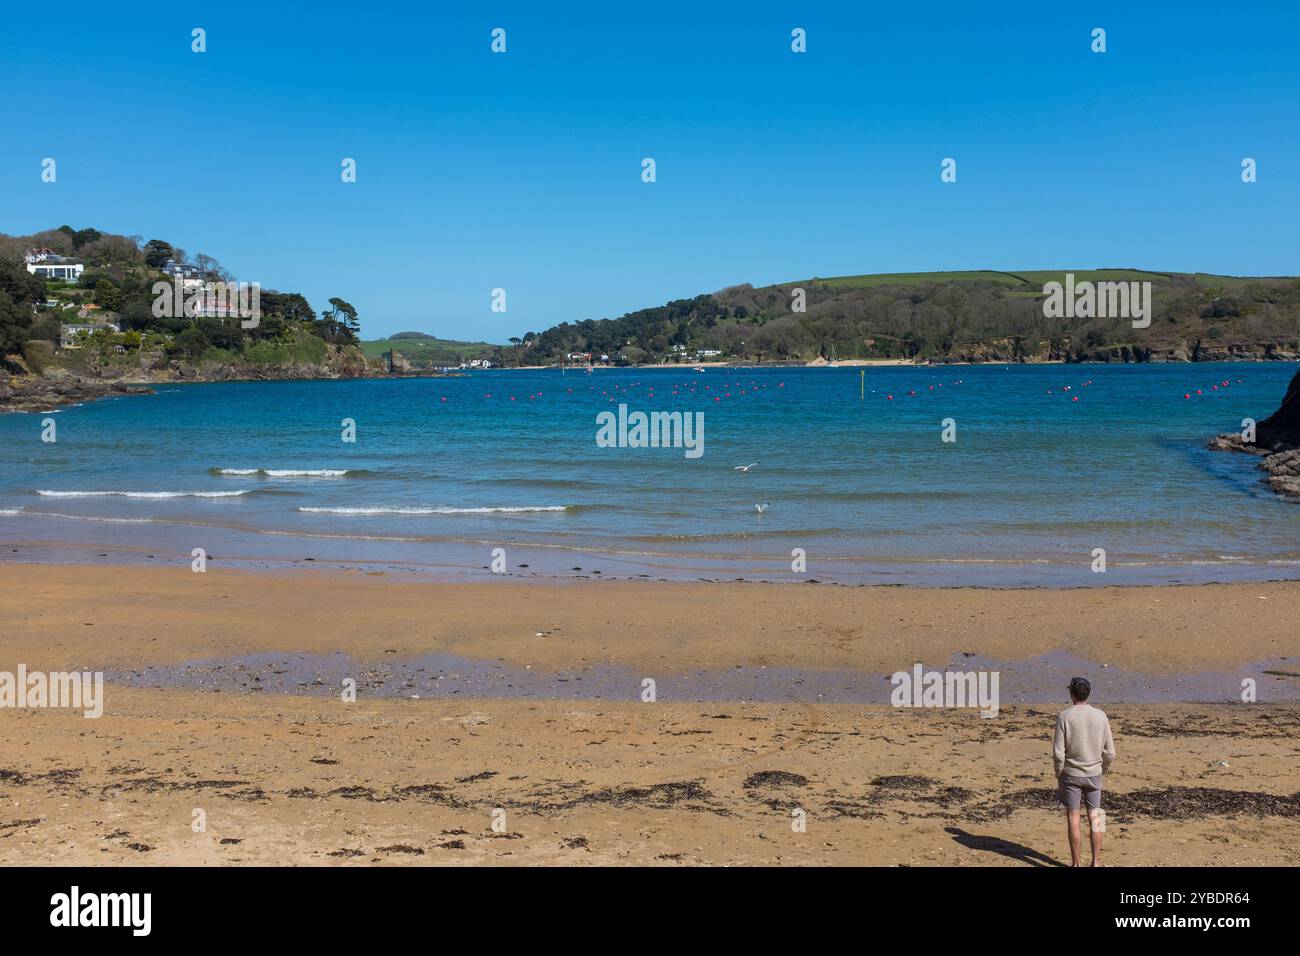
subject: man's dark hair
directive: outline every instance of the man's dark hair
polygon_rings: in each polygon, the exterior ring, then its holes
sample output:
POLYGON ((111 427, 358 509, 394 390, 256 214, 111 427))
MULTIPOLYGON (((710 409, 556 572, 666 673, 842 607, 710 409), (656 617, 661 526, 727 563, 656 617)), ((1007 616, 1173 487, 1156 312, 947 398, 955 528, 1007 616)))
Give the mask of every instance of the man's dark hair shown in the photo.
POLYGON ((1090 683, 1087 679, 1080 677, 1073 677, 1069 684, 1069 691, 1072 697, 1079 702, 1086 701, 1090 695, 1091 689, 1090 683))

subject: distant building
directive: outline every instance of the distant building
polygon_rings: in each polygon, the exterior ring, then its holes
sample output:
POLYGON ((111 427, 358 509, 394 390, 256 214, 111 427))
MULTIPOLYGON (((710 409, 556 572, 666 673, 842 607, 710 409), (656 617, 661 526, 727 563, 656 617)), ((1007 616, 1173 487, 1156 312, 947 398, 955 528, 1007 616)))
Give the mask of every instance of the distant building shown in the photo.
POLYGON ((178 263, 172 259, 168 259, 162 267, 161 271, 174 278, 184 278, 191 277, 196 279, 201 278, 197 269, 182 263, 178 263))
POLYGON ((79 281, 84 269, 84 264, 58 254, 47 248, 30 250, 24 257, 27 271, 43 279, 60 280, 75 283, 79 281))
POLYGON ((82 347, 81 334, 88 336, 100 330, 116 333, 121 330, 117 325, 109 322, 99 321, 95 322, 73 323, 61 323, 60 346, 64 349, 74 349, 82 347))
POLYGON ((194 318, 218 318, 222 319, 233 318, 242 318, 238 302, 222 302, 211 296, 206 296, 195 299, 194 318))
POLYGON ((696 358, 706 358, 721 356, 721 350, 715 349, 700 349, 696 351, 696 358))
POLYGON ((385 370, 390 373, 399 373, 412 371, 413 367, 410 361, 401 353, 392 348, 383 353, 382 358, 385 370))

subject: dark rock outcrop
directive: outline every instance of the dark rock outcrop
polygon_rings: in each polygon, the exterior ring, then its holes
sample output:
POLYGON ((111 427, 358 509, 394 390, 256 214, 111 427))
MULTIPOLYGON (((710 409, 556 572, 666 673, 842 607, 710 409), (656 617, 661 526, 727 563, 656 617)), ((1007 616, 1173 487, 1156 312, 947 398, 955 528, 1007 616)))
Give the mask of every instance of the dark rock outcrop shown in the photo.
POLYGON ((1241 433, 1222 434, 1211 440, 1208 446, 1212 450, 1235 451, 1261 456, 1258 467, 1268 475, 1264 480, 1273 490, 1288 500, 1300 503, 1300 371, 1292 378, 1278 410, 1256 425, 1254 442, 1247 442, 1241 433))
POLYGON ((1290 382, 1280 407, 1275 413, 1258 423, 1255 445, 1272 450, 1280 450, 1300 448, 1300 372, 1297 372, 1290 382))
POLYGON ((145 384, 88 379, 66 373, 59 374, 10 376, 0 374, 0 412, 39 412, 95 400, 113 395, 152 394, 154 390, 145 384))
POLYGON ((363 377, 374 372, 358 347, 329 346, 321 362, 293 362, 266 364, 210 362, 188 363, 168 359, 161 353, 142 354, 138 365, 92 363, 76 372, 52 364, 39 371, 32 368, 18 355, 0 356, 11 374, 0 373, 0 413, 11 411, 31 412, 53 409, 114 395, 153 394, 152 385, 179 382, 261 381, 299 379, 334 379, 363 377))

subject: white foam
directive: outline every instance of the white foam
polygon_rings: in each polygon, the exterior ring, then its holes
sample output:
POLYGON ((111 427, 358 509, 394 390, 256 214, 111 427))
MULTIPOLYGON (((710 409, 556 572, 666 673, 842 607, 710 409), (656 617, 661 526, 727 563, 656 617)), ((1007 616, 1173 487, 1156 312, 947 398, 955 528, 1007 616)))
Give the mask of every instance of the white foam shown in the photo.
POLYGON ((112 496, 139 499, 167 499, 188 497, 213 498, 235 497, 249 494, 247 490, 235 491, 166 491, 154 492, 109 490, 105 491, 71 491, 37 490, 37 494, 44 497, 67 498, 94 497, 107 497, 112 496))
POLYGON ((271 477, 335 477, 347 475, 351 472, 346 469, 315 469, 303 470, 281 469, 265 469, 263 473, 271 477))
POLYGON ((283 478, 288 477, 341 477, 353 472, 347 469, 273 469, 251 468, 221 468, 215 470, 217 474, 232 476, 244 476, 263 475, 269 477, 283 478))
POLYGON ((298 507, 298 511, 305 513, 335 514, 342 515, 442 515, 465 514, 514 513, 547 512, 562 512, 567 510, 567 506, 503 506, 496 507, 461 508, 437 507, 298 507))
POLYGON ((155 523, 153 518, 131 518, 96 516, 77 515, 52 512, 20 512, 25 516, 48 517, 71 520, 118 524, 134 524, 155 523))

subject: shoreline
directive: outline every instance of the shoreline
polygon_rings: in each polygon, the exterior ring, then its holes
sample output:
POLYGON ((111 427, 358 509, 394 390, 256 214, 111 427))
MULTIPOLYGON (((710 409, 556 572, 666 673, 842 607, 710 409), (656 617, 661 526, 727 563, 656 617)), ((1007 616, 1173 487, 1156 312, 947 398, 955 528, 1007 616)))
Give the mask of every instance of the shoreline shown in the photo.
POLYGON ((1155 676, 1225 671, 1279 659, 1300 672, 1300 582, 1115 587, 1071 590, 877 587, 791 588, 780 584, 607 581, 486 581, 471 583, 430 583, 371 573, 325 569, 267 573, 211 568, 200 575, 187 568, 8 564, 0 581, 0 618, 10 623, 0 654, 35 668, 147 666, 259 653, 346 654, 363 661, 441 653, 553 670, 595 665, 722 671, 740 666, 888 674, 918 662, 944 666, 951 658, 1017 662, 1064 650, 1102 672, 1110 667, 1155 676), (150 636, 140 634, 141 621, 149 621, 150 636))
MULTIPOLYGON (((155 385, 191 385, 285 381, 333 381, 468 378, 478 373, 568 370, 581 374, 587 367, 554 365, 498 367, 451 373, 417 370, 409 372, 365 372, 358 374, 300 374, 297 368, 268 367, 260 374, 225 377, 211 372, 200 378, 195 368, 151 376, 134 371, 115 378, 82 376, 66 372, 55 375, 5 373, 0 376, 0 414, 52 411, 111 397, 155 394, 155 385)), ((993 361, 934 361, 922 363, 904 359, 844 359, 832 364, 816 360, 785 363, 710 362, 671 364, 644 364, 621 366, 592 366, 598 370, 668 370, 688 372, 695 368, 736 370, 828 368, 912 367, 925 370, 946 367, 1070 365, 1078 366, 1269 363, 1296 364, 1294 357, 1251 356, 1239 358, 1218 356, 1208 359, 1172 359, 1160 362, 1035 360, 1031 362, 993 361)))
MULTIPOLYGON (((550 585, 631 583, 676 585, 792 587, 809 585, 829 589, 901 588, 922 591, 967 590, 993 592, 1087 592, 1146 587, 1189 587, 1279 584, 1300 582, 1300 570, 1291 559, 1190 561, 1180 565, 1112 561, 1105 576, 1093 573, 1085 563, 1028 559, 893 558, 892 563, 870 556, 823 557, 808 572, 791 573, 784 557, 740 555, 704 557, 601 550, 566 544, 510 543, 513 567, 501 573, 490 572, 483 544, 459 538, 427 543, 446 550, 440 560, 343 556, 231 555, 231 547, 210 536, 206 560, 212 568, 260 576, 301 573, 368 575, 417 584, 460 585, 503 583, 550 585), (952 584, 946 578, 960 568, 964 583, 952 584)), ((193 559, 190 552, 162 542, 134 543, 0 537, 0 567, 17 565, 96 568, 185 569, 193 559)), ((272 530, 265 534, 278 540, 290 537, 306 545, 299 552, 315 550, 308 544, 339 541, 340 535, 296 536, 272 530)), ((47 517, 44 513, 0 512, 2 518, 47 517)))

